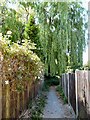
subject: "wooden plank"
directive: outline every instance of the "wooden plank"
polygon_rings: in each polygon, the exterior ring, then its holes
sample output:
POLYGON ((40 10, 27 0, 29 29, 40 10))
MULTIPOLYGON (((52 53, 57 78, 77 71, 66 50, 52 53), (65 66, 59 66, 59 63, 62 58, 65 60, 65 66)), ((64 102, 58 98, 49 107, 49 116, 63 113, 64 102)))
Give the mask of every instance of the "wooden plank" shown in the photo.
POLYGON ((2 119, 2 79, 0 79, 0 120, 2 119))
POLYGON ((2 119, 2 71, 3 61, 3 57, 1 51, 0 54, 0 120, 2 119))
POLYGON ((8 79, 6 82, 6 113, 5 118, 10 118, 10 87, 8 79))
POLYGON ((69 87, 70 83, 69 85, 69 80, 70 74, 68 72, 67 74, 68 78, 67 76, 68 80, 68 104, 70 104, 70 94, 69 87))
POLYGON ((68 74, 66 74, 66 96, 68 99, 68 74))
POLYGON ((90 71, 88 71, 88 75, 86 76, 88 76, 87 81, 87 100, 88 104, 87 111, 89 118, 90 116, 90 71))
POLYGON ((84 74, 86 74, 84 70, 80 71, 78 71, 77 74, 77 93, 78 101, 77 99, 78 105, 78 109, 77 107, 78 111, 78 114, 80 118, 87 118, 87 84, 86 75, 84 74))
POLYGON ((78 85, 77 87, 78 79, 78 71, 75 71, 75 84, 76 88, 75 86, 76 96, 76 117, 78 117, 78 85))
POLYGON ((66 97, 66 74, 64 74, 64 93, 66 97))
POLYGON ((76 107, 75 106, 76 102, 75 97, 76 99, 75 86, 75 74, 74 73, 70 73, 69 76, 70 76, 69 79, 69 93, 70 103, 74 111, 76 112, 76 107))

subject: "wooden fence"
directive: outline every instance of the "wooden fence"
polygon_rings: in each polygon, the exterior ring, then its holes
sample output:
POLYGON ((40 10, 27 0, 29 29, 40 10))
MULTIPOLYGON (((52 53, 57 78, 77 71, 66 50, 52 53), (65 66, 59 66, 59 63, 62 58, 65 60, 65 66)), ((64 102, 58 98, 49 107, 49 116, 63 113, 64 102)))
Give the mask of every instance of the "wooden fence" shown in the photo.
POLYGON ((2 63, 3 65, 2 59, 3 61, 2 57, 2 53, 0 51, 0 120, 2 119, 2 71, 1 73, 2 69, 2 63))
POLYGON ((75 106, 76 102, 76 98, 75 100, 76 96, 75 91, 75 74, 71 73, 73 74, 69 73, 66 73, 68 74, 63 74, 62 77, 61 81, 61 85, 63 89, 64 93, 68 100, 68 103, 71 104, 75 112, 76 112, 76 104, 75 106))
POLYGON ((29 51, 25 48, 26 50, 22 47, 17 44, 13 44, 11 48, 9 48, 7 42, 3 40, 0 40, 0 120, 6 118, 4 119, 14 118, 18 118, 22 111, 23 112, 28 107, 28 103, 31 99, 31 102, 36 96, 40 90, 42 85, 42 80, 41 80, 43 76, 43 65, 37 55, 36 55, 29 51))
POLYGON ((43 80, 41 77, 40 80, 34 81, 33 82, 29 81, 24 81, 23 84, 23 90, 16 90, 15 88, 18 83, 19 82, 15 80, 11 81, 4 81, 4 82, 0 84, 0 88, 2 88, 2 100, 0 102, 0 119, 3 118, 1 119, 8 118, 18 118, 21 113, 22 112, 27 109, 28 105, 28 101, 29 103, 31 99, 31 102, 37 95, 40 90, 41 90, 43 82, 43 80), (2 108, 2 112, 1 110, 2 108))
POLYGON ((90 118, 90 71, 84 71, 86 70, 78 71, 80 70, 76 71, 75 73, 67 73, 66 75, 66 73, 62 75, 61 80, 61 85, 65 94, 65 95, 68 99, 68 103, 71 104, 71 105, 73 108, 75 112, 77 117, 82 118, 90 118))

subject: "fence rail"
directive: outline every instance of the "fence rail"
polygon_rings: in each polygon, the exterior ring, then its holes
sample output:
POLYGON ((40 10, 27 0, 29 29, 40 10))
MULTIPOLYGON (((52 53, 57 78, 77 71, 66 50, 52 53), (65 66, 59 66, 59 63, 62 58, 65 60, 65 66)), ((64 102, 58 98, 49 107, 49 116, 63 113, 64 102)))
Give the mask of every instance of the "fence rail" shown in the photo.
POLYGON ((75 112, 77 117, 82 118, 90 118, 90 71, 80 70, 79 70, 74 73, 66 73, 62 75, 61 80, 61 85, 65 94, 65 95, 68 99, 68 103, 71 104, 71 105, 73 108, 75 112))

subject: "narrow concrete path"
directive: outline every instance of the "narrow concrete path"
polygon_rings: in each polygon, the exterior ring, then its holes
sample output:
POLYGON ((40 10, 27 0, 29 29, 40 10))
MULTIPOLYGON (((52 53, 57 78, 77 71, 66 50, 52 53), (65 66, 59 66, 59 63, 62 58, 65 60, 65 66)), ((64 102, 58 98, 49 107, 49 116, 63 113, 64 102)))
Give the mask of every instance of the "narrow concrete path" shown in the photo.
POLYGON ((75 115, 71 107, 67 104, 64 105, 62 100, 58 98, 57 93, 56 95, 55 87, 51 87, 49 92, 48 95, 47 103, 44 110, 43 114, 43 118, 75 118, 75 115))

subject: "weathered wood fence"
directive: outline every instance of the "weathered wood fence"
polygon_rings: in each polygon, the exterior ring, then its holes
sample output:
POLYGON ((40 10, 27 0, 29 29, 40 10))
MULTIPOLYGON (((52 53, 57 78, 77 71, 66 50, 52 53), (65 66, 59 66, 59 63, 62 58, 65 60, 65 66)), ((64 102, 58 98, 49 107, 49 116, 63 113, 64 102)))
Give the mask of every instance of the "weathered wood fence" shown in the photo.
POLYGON ((62 75, 61 80, 61 85, 65 94, 65 95, 68 99, 68 103, 72 106, 75 112, 77 117, 82 118, 90 118, 90 71, 80 70, 79 70, 74 73, 66 73, 62 75))
POLYGON ((25 48, 18 45, 19 44, 13 44, 10 48, 8 45, 6 41, 7 40, 0 40, 0 120, 6 118, 4 119, 9 119, 18 118, 22 111, 23 112, 26 108, 27 110, 28 103, 30 100, 32 101, 38 93, 38 91, 40 91, 42 84, 42 78, 44 73, 43 72, 43 65, 38 56, 29 50, 25 48))
POLYGON ((2 84, 0 81, 0 89, 2 88, 2 94, 0 90, 0 97, 2 96, 2 99, 0 99, 0 119, 3 118, 3 119, 6 118, 18 118, 21 113, 25 110, 26 110, 28 106, 28 102, 32 101, 37 95, 40 90, 41 90, 43 83, 43 78, 39 78, 42 80, 32 81, 34 82, 28 81, 24 81, 23 86, 24 89, 22 91, 18 90, 20 91, 13 89, 17 86, 14 85, 17 85, 17 81, 16 80, 10 81, 4 81, 2 84))
POLYGON ((0 120, 2 119, 2 71, 1 73, 2 69, 2 53, 0 51, 0 120))

